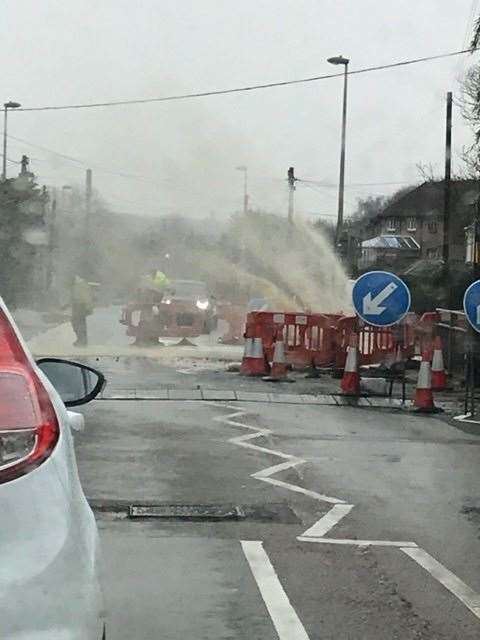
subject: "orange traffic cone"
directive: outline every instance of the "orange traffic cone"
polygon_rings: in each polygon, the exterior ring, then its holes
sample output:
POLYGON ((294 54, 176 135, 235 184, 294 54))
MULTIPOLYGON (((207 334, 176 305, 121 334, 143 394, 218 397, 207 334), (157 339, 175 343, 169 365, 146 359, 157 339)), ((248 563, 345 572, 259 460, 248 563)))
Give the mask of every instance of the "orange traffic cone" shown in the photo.
POLYGON ((439 335, 435 338, 431 372, 432 370, 432 389, 438 391, 446 390, 447 382, 447 375, 444 367, 444 363, 442 347, 442 342, 439 335))
POLYGON ((432 389, 432 377, 428 351, 424 351, 420 368, 414 402, 414 405, 419 412, 432 413, 437 410, 434 404, 432 389))
POLYGON ((253 345, 253 338, 245 338, 244 351, 242 362, 240 366, 240 373, 246 375, 249 369, 249 361, 251 357, 252 353, 253 345))
POLYGON ((264 353, 262 339, 260 338, 246 338, 244 355, 240 369, 240 373, 247 376, 263 376, 269 373, 269 366, 264 353))
POLYGON ((281 381, 293 382, 293 380, 288 379, 288 366, 286 360, 284 342, 283 340, 277 340, 274 347, 274 351, 270 375, 262 379, 266 381, 279 382, 281 381))
POLYGON ((358 396, 360 393, 360 379, 358 365, 358 334, 352 333, 350 337, 349 344, 347 348, 347 357, 343 376, 341 382, 341 387, 343 394, 358 396))

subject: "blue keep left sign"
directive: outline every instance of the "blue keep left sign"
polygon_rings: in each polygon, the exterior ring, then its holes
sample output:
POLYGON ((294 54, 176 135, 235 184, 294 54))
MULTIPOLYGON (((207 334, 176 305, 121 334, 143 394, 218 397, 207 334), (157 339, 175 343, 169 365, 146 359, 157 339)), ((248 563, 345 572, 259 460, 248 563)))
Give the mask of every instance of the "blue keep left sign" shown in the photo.
POLYGON ((353 304, 358 316, 368 324, 381 327, 390 326, 398 322, 408 313, 411 302, 410 292, 407 286, 397 275, 384 271, 371 271, 360 276, 354 285, 352 293, 353 304))
POLYGON ((478 332, 480 332, 480 279, 471 284, 467 289, 464 295, 463 305, 466 316, 471 326, 478 332))

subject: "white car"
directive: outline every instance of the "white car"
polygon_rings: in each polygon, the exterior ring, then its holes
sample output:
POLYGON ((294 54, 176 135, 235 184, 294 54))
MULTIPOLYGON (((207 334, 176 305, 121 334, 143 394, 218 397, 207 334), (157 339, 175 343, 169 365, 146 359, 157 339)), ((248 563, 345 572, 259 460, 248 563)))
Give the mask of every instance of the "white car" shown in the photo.
POLYGON ((66 407, 87 402, 100 393, 105 381, 101 374, 80 364, 53 359, 34 361, 4 303, 0 298, 0 639, 5 640, 100 640, 105 637, 103 598, 100 585, 98 533, 94 517, 81 488, 75 459, 72 429, 83 429, 83 415, 68 411, 66 407), (56 390, 48 378, 56 382, 56 390))

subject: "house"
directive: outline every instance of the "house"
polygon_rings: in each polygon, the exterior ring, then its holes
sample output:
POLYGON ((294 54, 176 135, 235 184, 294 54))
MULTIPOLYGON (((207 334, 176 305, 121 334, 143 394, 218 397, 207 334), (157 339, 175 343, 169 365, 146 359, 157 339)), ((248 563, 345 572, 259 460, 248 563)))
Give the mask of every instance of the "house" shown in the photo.
MULTIPOLYGON (((395 266, 400 269, 419 259, 433 260, 443 258, 444 212, 444 181, 430 181, 422 184, 395 198, 374 217, 365 222, 362 231, 361 254, 358 265, 362 270, 383 266, 395 266)), ((451 184, 450 197, 450 224, 449 261, 459 263, 465 263, 465 227, 473 221, 480 192, 480 182, 476 180, 452 180, 451 184)))
POLYGON ((368 269, 372 265, 380 264, 384 267, 389 266, 407 266, 419 258, 420 252, 420 246, 416 240, 411 236, 391 235, 381 235, 362 242, 361 249, 361 254, 358 260, 358 265, 359 269, 368 269))

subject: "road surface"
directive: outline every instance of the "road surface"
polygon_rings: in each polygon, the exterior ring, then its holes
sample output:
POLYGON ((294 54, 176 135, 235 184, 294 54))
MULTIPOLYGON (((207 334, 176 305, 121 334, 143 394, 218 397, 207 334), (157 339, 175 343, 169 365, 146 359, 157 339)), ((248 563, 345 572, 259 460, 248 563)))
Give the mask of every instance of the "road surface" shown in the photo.
POLYGON ((104 548, 109 637, 121 640, 162 638, 296 640, 380 639, 473 640, 480 635, 480 464, 480 435, 464 432, 445 419, 365 406, 359 407, 288 403, 291 386, 273 403, 269 394, 263 402, 184 400, 136 400, 120 390, 135 389, 139 397, 161 387, 174 391, 204 385, 214 377, 217 390, 238 389, 242 379, 221 369, 181 372, 176 359, 169 364, 134 354, 129 357, 109 355, 86 358, 107 371, 111 393, 82 409, 88 419, 85 432, 76 435, 78 466, 85 491, 96 513, 104 548), (129 507, 172 507, 169 518, 129 518, 129 507), (216 520, 211 517, 212 504, 217 508, 216 520))

